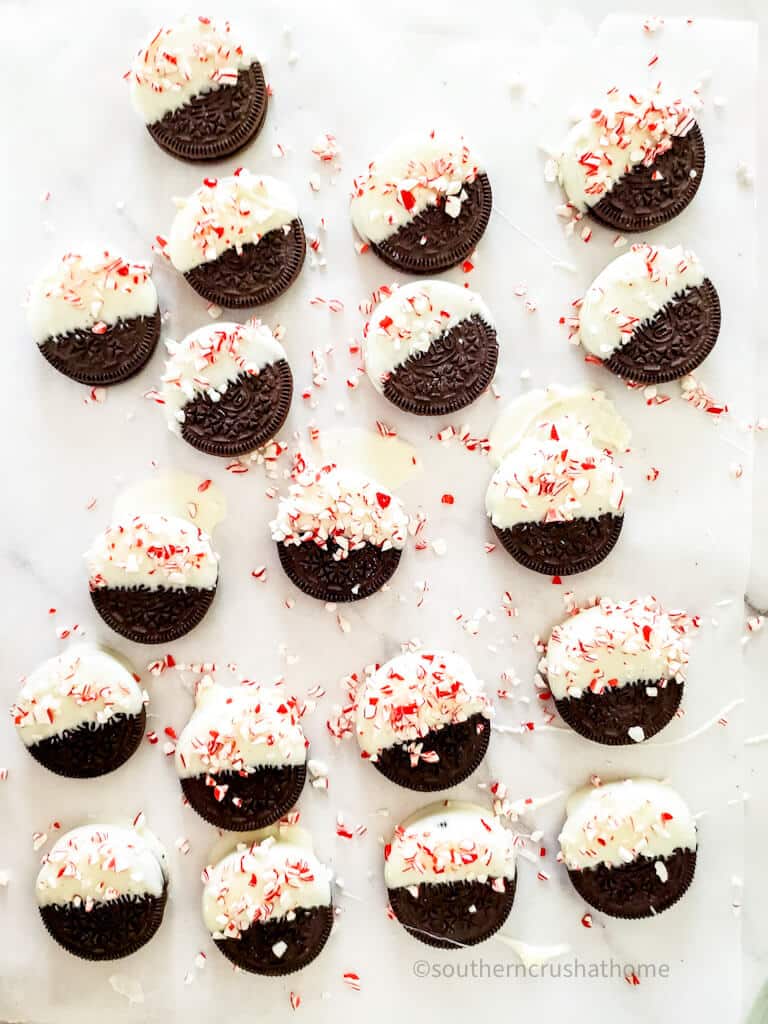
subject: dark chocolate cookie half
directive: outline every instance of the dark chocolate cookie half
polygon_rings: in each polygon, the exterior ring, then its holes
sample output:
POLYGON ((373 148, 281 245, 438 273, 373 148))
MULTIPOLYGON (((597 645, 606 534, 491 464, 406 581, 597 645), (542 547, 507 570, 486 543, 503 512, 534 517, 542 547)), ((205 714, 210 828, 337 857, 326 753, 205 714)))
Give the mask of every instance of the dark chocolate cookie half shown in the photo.
POLYGON ((230 156, 242 149, 258 134, 265 120, 268 104, 268 94, 262 67, 259 62, 254 62, 247 68, 240 70, 235 84, 225 84, 195 97, 179 109, 167 113, 159 120, 146 126, 155 143, 173 156, 190 161, 215 160, 230 156))
POLYGON ((655 160, 651 166, 637 165, 621 177, 605 196, 587 210, 589 215, 603 225, 624 232, 640 232, 655 228, 677 217, 692 201, 700 185, 705 165, 705 147, 702 133, 697 123, 686 135, 674 137, 670 149, 655 160), (658 180, 652 180, 656 172, 662 177, 658 180))
POLYGON ((116 770, 131 757, 141 743, 146 727, 146 712, 143 707, 138 715, 117 714, 102 724, 85 724, 56 736, 42 740, 27 748, 32 757, 49 770, 61 776, 82 779, 102 776, 116 770))
POLYGON ((215 939, 215 944, 230 961, 240 968, 252 973, 274 977, 288 975, 304 968, 318 956, 329 938, 334 920, 333 906, 321 906, 307 909, 303 908, 296 909, 292 921, 285 918, 254 923, 237 938, 215 939), (282 942, 287 947, 280 957, 273 949, 282 942))
POLYGON ((89 910, 69 904, 56 904, 40 907, 40 913, 46 928, 53 939, 68 952, 85 960, 98 961, 118 959, 131 955, 143 946, 152 938, 162 922, 167 896, 165 890, 161 896, 146 895, 139 897, 126 896, 106 902, 97 903, 89 910))
POLYGON ((639 327, 632 335, 629 341, 615 350, 603 365, 620 377, 639 383, 664 383, 684 377, 698 367, 711 352, 718 338, 721 324, 721 311, 718 293, 710 280, 706 278, 700 286, 689 288, 673 297, 649 322, 639 327))
POLYGON ((517 879, 505 879, 505 891, 497 892, 489 882, 465 881, 435 884, 422 883, 418 885, 418 895, 414 895, 410 886, 387 889, 392 910, 399 921, 413 937, 430 946, 445 949, 460 948, 477 944, 489 938, 503 926, 511 910, 514 901, 517 879))
POLYGON ((271 440, 283 425, 289 412, 293 393, 293 377, 287 361, 283 359, 263 367, 258 374, 240 374, 214 402, 207 394, 200 394, 184 406, 184 421, 181 426, 182 437, 195 448, 207 454, 223 457, 233 457, 252 451, 271 440))
POLYGON ((383 749, 372 763, 388 780, 413 791, 430 792, 447 789, 465 780, 479 767, 487 751, 491 733, 490 722, 479 713, 470 717, 464 722, 448 725, 431 731, 423 738, 414 742, 422 747, 422 753, 433 752, 438 755, 438 762, 431 763, 420 758, 415 766, 411 766, 411 756, 408 750, 412 743, 402 743, 383 749))
POLYGON ((216 588, 158 588, 153 590, 142 586, 132 587, 103 587, 91 591, 91 598, 98 613, 107 624, 119 634, 136 643, 149 644, 169 643, 187 634, 200 623, 210 607, 216 592, 216 588))
POLYGON ((607 745, 630 745, 634 743, 629 734, 629 729, 640 726, 646 740, 663 729, 674 718, 682 699, 684 684, 669 680, 644 680, 606 689, 600 694, 585 689, 580 698, 568 697, 555 701, 558 712, 566 723, 579 734, 592 741, 607 745), (646 691, 648 687, 656 688, 656 696, 648 696, 646 691))
POLYGON ((623 517, 607 513, 597 517, 579 518, 564 522, 542 523, 523 523, 507 529, 500 529, 494 526, 494 531, 505 549, 521 564, 527 568, 546 575, 570 575, 587 571, 603 561, 615 546, 622 529, 623 517))
POLYGON ((477 315, 460 322, 434 342, 425 352, 412 355, 392 372, 384 384, 384 396, 403 411, 423 415, 449 415, 471 404, 489 387, 495 373, 498 359, 498 344, 495 330, 477 315))
POLYGON ((572 884, 582 898, 594 908, 612 917, 628 919, 640 919, 658 914, 675 904, 689 888, 694 876, 697 855, 695 850, 677 849, 671 855, 664 857, 641 857, 629 863, 611 867, 601 864, 594 867, 568 871, 572 884), (664 865, 668 874, 666 882, 661 880, 655 866, 659 861, 664 865))
POLYGON ((180 779, 181 785, 188 802, 198 814, 217 828, 230 831, 244 831, 261 829, 273 824, 294 807, 304 787, 306 776, 306 765, 261 766, 248 773, 220 772, 213 776, 218 786, 228 786, 223 800, 217 800, 214 794, 214 786, 208 784, 204 775, 180 779))
POLYGON ((41 353, 54 368, 76 382, 90 386, 108 386, 125 381, 140 371, 152 356, 160 335, 161 323, 160 314, 158 310, 150 317, 141 316, 118 321, 101 334, 95 334, 91 329, 80 329, 49 339, 39 346, 41 353))
POLYGON ((480 173, 473 182, 463 185, 467 197, 462 201, 459 217, 451 217, 446 212, 444 202, 429 206, 383 241, 371 244, 371 248, 384 262, 398 270, 415 274, 430 274, 446 270, 461 263, 473 252, 487 228, 492 209, 492 189, 486 173, 480 173))
POLYGON ((306 253, 306 241, 302 221, 296 217, 285 230, 281 227, 268 232, 256 243, 246 243, 239 253, 233 248, 227 249, 215 259, 199 265, 186 272, 184 276, 195 291, 208 301, 226 308, 242 308, 260 305, 274 300, 289 288, 301 271, 306 253))
POLYGON ((333 559, 334 546, 322 547, 311 541, 295 545, 278 542, 277 547, 281 564, 287 576, 302 591, 312 597, 325 602, 350 602, 363 599, 377 592, 391 578, 398 566, 402 552, 394 547, 385 551, 371 543, 349 553, 347 558, 337 561, 333 559))

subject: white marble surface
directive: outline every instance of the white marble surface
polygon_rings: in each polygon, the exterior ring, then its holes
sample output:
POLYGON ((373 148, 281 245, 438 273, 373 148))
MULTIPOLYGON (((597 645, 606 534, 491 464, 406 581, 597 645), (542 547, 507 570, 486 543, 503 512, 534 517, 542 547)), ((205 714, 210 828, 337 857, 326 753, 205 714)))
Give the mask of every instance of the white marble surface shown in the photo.
MULTIPOLYGON (((328 217, 327 271, 305 270, 296 288, 262 315, 283 325, 299 392, 311 382, 310 349, 334 345, 329 384, 318 392, 316 409, 297 398, 285 433, 387 421, 418 449, 424 471, 401 490, 410 509, 426 508, 428 540, 446 539, 446 555, 408 550, 392 591, 344 611, 352 632, 340 632, 334 616, 295 592, 281 574, 265 525, 272 509, 261 469, 235 477, 167 433, 160 410, 141 397, 162 373, 160 352, 142 375, 97 404, 46 366, 27 338, 19 305, 26 283, 46 258, 82 241, 113 240, 140 254, 172 221, 171 195, 189 193, 203 173, 160 154, 132 113, 120 74, 158 15, 148 0, 101 13, 85 3, 10 5, 2 46, 7 85, 16 95, 5 124, 22 158, 5 168, 10 253, 4 271, 14 378, 2 407, 4 435, 20 442, 6 450, 2 566, 6 589, 3 695, 10 704, 18 676, 61 647, 54 630, 78 623, 93 641, 113 639, 91 610, 80 556, 123 485, 175 468, 213 478, 226 494, 230 515, 217 532, 223 579, 213 612, 194 634, 172 648, 177 659, 232 661, 260 679, 282 675, 300 695, 319 682, 328 692, 305 725, 315 753, 331 767, 330 792, 306 791, 299 806, 322 855, 345 881, 339 924, 323 957, 301 975, 278 982, 234 975, 207 939, 199 915, 199 872, 215 836, 181 804, 171 762, 149 743, 116 775, 96 783, 55 781, 28 759, 7 721, 0 731, 0 762, 11 774, 0 786, 0 865, 11 877, 0 897, 0 919, 6 938, 0 963, 0 1019, 44 1022, 157 1020, 225 1012, 232 1023, 289 1013, 288 991, 302 995, 301 1016, 314 1022, 354 1013, 378 1023, 401 1011, 454 1021, 513 1005, 515 1014, 609 1015, 620 1022, 658 1015, 683 1001, 690 1019, 737 1021, 743 993, 759 983, 767 954, 757 889, 744 927, 733 911, 732 877, 744 875, 744 788, 751 790, 749 863, 760 875, 763 746, 754 745, 745 766, 742 737, 768 731, 768 717, 757 702, 683 745, 674 743, 714 717, 760 675, 765 635, 743 647, 743 594, 750 561, 751 437, 739 424, 755 419, 756 351, 752 306, 757 256, 755 194, 737 184, 736 162, 755 162, 756 36, 745 23, 671 25, 645 39, 638 20, 608 23, 594 40, 580 18, 524 21, 489 3, 487 20, 468 20, 465 6, 447 4, 441 18, 396 3, 379 19, 343 2, 332 20, 303 3, 228 4, 226 13, 262 44, 275 94, 265 131, 238 161, 284 177, 296 187, 307 230, 328 217), (530 640, 558 620, 565 589, 624 597, 648 590, 702 615, 704 626, 692 659, 684 715, 655 743, 613 753, 564 732, 495 736, 485 766, 455 795, 478 799, 478 784, 502 778, 513 797, 541 796, 578 786, 590 773, 670 776, 700 817, 701 864, 686 901, 656 921, 623 924, 596 915, 591 931, 579 923, 585 908, 553 860, 563 801, 557 800, 524 822, 545 832, 546 857, 521 864, 519 894, 505 934, 535 945, 570 944, 567 960, 669 963, 667 980, 504 980, 414 979, 413 962, 505 964, 517 958, 496 940, 468 955, 433 953, 385 918, 379 837, 422 801, 393 790, 346 745, 335 749, 324 730, 343 674, 390 655, 408 637, 457 648, 496 689, 502 669, 515 668, 522 700, 499 704, 499 721, 512 726, 539 716, 532 681, 536 658, 530 640), (503 349, 497 384, 505 399, 520 393, 524 368, 539 387, 556 380, 605 387, 634 428, 634 449, 625 466, 633 490, 620 546, 604 566, 560 589, 522 570, 498 551, 486 556, 482 496, 491 469, 482 456, 429 439, 438 426, 399 415, 365 381, 348 393, 348 340, 360 334, 359 301, 394 274, 353 249, 345 202, 349 182, 385 139, 422 123, 462 127, 486 155, 497 209, 470 278, 496 314, 503 349), (596 229, 591 243, 565 239, 553 212, 558 192, 543 182, 540 143, 559 138, 571 110, 633 67, 642 82, 654 52, 661 58, 653 74, 683 85, 710 71, 703 125, 709 165, 696 203, 653 239, 695 247, 719 289, 724 311, 722 339, 699 376, 732 410, 718 426, 677 398, 655 409, 604 373, 585 366, 556 323, 612 254, 611 233, 596 229), (172 899, 161 931, 152 944, 121 965, 89 965, 67 958, 43 933, 31 895, 37 860, 31 833, 141 810, 171 850, 172 899), (317 135, 327 128, 343 147, 343 170, 336 186, 308 153, 317 135), (108 982, 115 975, 141 985, 144 1003, 132 1007, 108 982), (369 833, 351 842, 335 837, 337 811, 369 833), (488 608, 475 637, 453 618, 457 608, 469 618, 488 608), (314 295, 344 300, 341 315, 308 304, 314 295), (539 308, 529 315, 512 289, 523 281, 539 308), (510 620, 500 608, 503 591, 510 590, 521 613, 510 620), (340 975, 352 969, 363 979, 360 993, 347 990, 340 975), (254 583, 249 571, 266 563, 268 583, 254 583), (270 156, 276 141, 290 148, 284 161, 270 156), (199 949, 210 953, 203 971, 192 966, 199 949), (306 183, 316 171, 323 183, 315 196, 306 183), (188 856, 173 849, 179 837, 190 839, 188 856), (525 88, 512 93, 508 81, 519 72, 525 88), (651 465, 662 471, 655 484, 644 478, 651 465), (740 481, 729 474, 734 461, 745 466, 740 481), (290 44, 280 35, 284 24, 295 26, 290 44), (574 273, 553 266, 553 259, 575 264, 574 273), (420 607, 418 582, 430 584, 420 607)), ((158 259, 156 274, 170 337, 206 322, 205 305, 158 259)), ((183 726, 192 704, 179 677, 146 678, 154 729, 183 726)), ((489 394, 464 417, 475 435, 486 435, 498 405, 489 394)), ((119 643, 141 671, 159 652, 119 643)))

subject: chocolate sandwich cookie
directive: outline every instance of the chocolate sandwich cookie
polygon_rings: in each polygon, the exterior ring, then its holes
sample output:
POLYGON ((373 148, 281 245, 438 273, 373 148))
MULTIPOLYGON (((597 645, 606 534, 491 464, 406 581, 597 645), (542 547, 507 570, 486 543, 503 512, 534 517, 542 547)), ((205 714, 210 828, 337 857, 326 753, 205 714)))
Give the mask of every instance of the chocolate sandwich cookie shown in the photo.
POLYGON ((555 421, 541 423, 537 431, 524 437, 504 454, 486 492, 486 511, 500 543, 520 564, 541 574, 562 576, 587 571, 605 559, 617 542, 623 523, 624 490, 620 473, 611 453, 595 444, 586 425, 569 415, 555 421))
POLYGON ((449 415, 469 405, 489 387, 495 373, 498 357, 496 331, 491 314, 479 295, 449 282, 425 280, 396 289, 377 306, 365 327, 363 346, 366 371, 376 390, 403 411, 424 415, 449 415))
POLYGON ((595 742, 612 745, 623 745, 641 742, 663 729, 675 716, 683 695, 685 670, 688 662, 691 635, 698 627, 698 619, 679 611, 665 611, 654 596, 617 603, 605 598, 592 607, 578 609, 561 624, 553 628, 539 670, 549 687, 560 715, 576 732, 595 742))
POLYGON ((601 224, 622 232, 638 232, 650 230, 674 218, 688 206, 698 190, 704 170, 705 152, 703 137, 695 118, 693 104, 665 94, 658 88, 649 92, 624 93, 612 88, 600 105, 572 128, 556 161, 558 178, 574 211, 590 216, 601 224))
POLYGON ((203 619, 215 596, 218 578, 218 558, 208 534, 188 520, 175 516, 148 513, 113 522, 104 533, 97 536, 86 555, 91 597, 96 610, 112 629, 134 642, 147 644, 168 643, 188 633, 203 619))
POLYGON ((470 803, 444 801, 423 808, 399 825, 385 851, 385 881, 391 908, 395 916, 413 937, 431 946, 444 949, 455 949, 477 944, 489 938, 503 926, 512 908, 516 889, 516 872, 513 836, 490 811, 470 803))
POLYGON ((718 294, 695 254, 678 246, 673 248, 644 244, 631 247, 630 251, 615 259, 599 274, 579 304, 578 317, 573 320, 573 330, 586 351, 600 359, 609 370, 623 378, 642 383, 664 383, 690 374, 711 352, 718 338, 721 320, 718 294))
POLYGON ((198 450, 215 456, 234 457, 254 450, 272 439, 285 422, 289 411, 293 392, 293 377, 283 348, 266 325, 255 319, 244 325, 233 323, 219 323, 202 327, 188 335, 180 342, 166 341, 169 356, 163 378, 162 397, 169 428, 198 450))
POLYGON ((305 783, 308 744, 300 724, 301 713, 296 699, 247 681, 236 687, 217 686, 209 676, 198 682, 195 697, 195 711, 178 740, 175 753, 176 768, 184 793, 190 804, 203 818, 221 830, 240 831, 260 829, 276 822, 296 804, 305 783))
POLYGON ((284 572, 297 587, 310 596, 326 602, 351 602, 370 596, 386 584, 397 569, 407 537, 408 517, 400 500, 389 491, 363 475, 328 464, 318 469, 302 464, 286 496, 279 500, 277 518, 269 524, 284 572))
POLYGON ((60 372, 76 382, 91 386, 107 386, 127 380, 142 369, 153 353, 160 335, 160 318, 157 295, 148 263, 132 262, 106 249, 82 254, 68 253, 32 284, 28 297, 27 317, 33 338, 46 360, 60 372))
POLYGON ((356 733, 362 757, 369 760, 389 780, 408 789, 426 792, 447 789, 465 780, 479 767, 488 748, 492 707, 481 682, 465 659, 451 652, 426 650, 405 653, 387 662, 368 675, 357 698, 356 733))
POLYGON ((25 678, 16 702, 11 709, 11 716, 21 739, 33 757, 52 772, 72 778, 92 778, 106 774, 120 767, 137 749, 145 733, 147 695, 138 684, 138 678, 123 663, 101 648, 84 644, 71 647, 62 654, 47 661, 25 678))
POLYGON ((171 229, 166 251, 172 263, 197 293, 210 302, 226 308, 242 308, 260 305, 276 299, 294 282, 302 268, 306 253, 306 241, 295 198, 287 185, 267 175, 257 175, 239 167, 232 176, 221 178, 206 177, 200 188, 185 200, 181 200, 171 229))
POLYGON ((569 799, 566 820, 559 838, 562 859, 574 887, 582 899, 601 912, 617 918, 636 919, 655 916, 672 906, 685 894, 693 879, 696 864, 697 836, 695 821, 680 795, 667 784, 645 778, 635 778, 577 790, 569 799))
POLYGON ((167 893, 166 853, 152 834, 145 829, 106 824, 82 826, 62 835, 45 856, 36 882, 36 892, 42 920, 51 937, 68 952, 85 960, 98 961, 117 959, 131 955, 151 939, 162 923, 167 893))
POLYGON ((264 122, 268 104, 268 94, 261 63, 232 37, 229 22, 215 22, 207 17, 188 17, 171 26, 161 27, 138 53, 125 77, 129 81, 133 105, 145 122, 149 133, 158 145, 173 156, 190 161, 216 160, 232 155, 248 144, 259 132, 264 122))
POLYGON ((598 564, 610 553, 623 527, 624 487, 613 454, 628 449, 631 435, 626 425, 603 393, 554 386, 533 390, 511 402, 501 413, 489 437, 491 459, 497 466, 486 493, 486 511, 500 543, 522 566, 547 575, 560 576, 583 572, 598 564))
POLYGON ((354 181, 350 210, 353 225, 359 235, 385 263, 399 270, 415 274, 439 273, 463 262, 473 252, 487 228, 492 209, 492 188, 482 164, 463 139, 430 132, 402 140, 369 164, 367 174, 354 181))
POLYGON ((203 918, 216 946, 235 966, 252 973, 269 976, 284 976, 303 969, 319 955, 330 935, 334 918, 329 871, 314 855, 310 836, 298 827, 278 826, 253 835, 204 870, 203 918))

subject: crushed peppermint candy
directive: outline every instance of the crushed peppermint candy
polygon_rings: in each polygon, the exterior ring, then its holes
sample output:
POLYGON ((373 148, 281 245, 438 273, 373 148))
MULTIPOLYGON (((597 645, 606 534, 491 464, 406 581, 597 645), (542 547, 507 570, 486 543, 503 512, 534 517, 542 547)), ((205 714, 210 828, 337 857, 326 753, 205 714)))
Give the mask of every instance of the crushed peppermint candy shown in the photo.
POLYGON ((176 588, 190 586, 209 588, 215 585, 218 573, 218 557, 213 550, 209 536, 188 520, 151 513, 113 522, 104 532, 98 535, 86 555, 89 572, 89 584, 92 591, 112 586, 145 585, 153 588, 163 586, 176 588))
POLYGON ((129 83, 134 104, 148 124, 158 120, 165 114, 188 104, 194 97, 221 86, 237 84, 239 72, 249 66, 253 58, 232 38, 229 21, 215 21, 207 17, 186 17, 173 25, 160 27, 148 42, 137 54, 130 69, 123 77, 129 83))
POLYGON ((270 523, 273 539, 279 543, 294 545, 313 543, 323 547, 333 544, 333 558, 338 561, 345 559, 350 553, 370 544, 385 550, 404 548, 408 533, 408 517, 400 500, 393 494, 368 478, 353 472, 339 469, 335 464, 327 464, 317 468, 308 467, 301 457, 288 494, 280 499, 276 518, 270 523))
POLYGON ((604 100, 574 126, 556 160, 557 178, 568 196, 570 209, 567 213, 571 220, 605 196, 621 178, 635 166, 652 167, 656 159, 670 149, 674 138, 687 135, 695 125, 695 111, 701 104, 695 90, 689 101, 666 94, 660 84, 647 92, 621 92, 616 87, 609 90, 604 100))

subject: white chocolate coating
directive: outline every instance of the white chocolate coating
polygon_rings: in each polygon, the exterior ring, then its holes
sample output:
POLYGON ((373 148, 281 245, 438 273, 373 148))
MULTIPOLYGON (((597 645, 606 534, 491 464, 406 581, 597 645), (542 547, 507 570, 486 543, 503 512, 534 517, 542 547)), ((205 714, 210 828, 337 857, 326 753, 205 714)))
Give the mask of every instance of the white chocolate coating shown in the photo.
POLYGON ((308 468, 297 474, 287 496, 280 497, 276 519, 270 523, 272 538, 279 543, 294 544, 309 542, 324 545, 331 536, 339 547, 333 555, 338 560, 345 558, 349 552, 370 543, 384 550, 404 547, 407 539, 408 517, 400 500, 390 492, 372 480, 358 473, 341 469, 331 463, 318 469, 308 468))
POLYGON ((464 658, 452 652, 426 650, 402 654, 385 663, 367 679, 358 697, 356 734, 363 756, 373 759, 382 750, 401 743, 419 742, 428 732, 461 722, 476 714, 491 718, 492 708, 482 683, 464 658))
POLYGON ((47 269, 30 287, 27 305, 27 319, 33 339, 39 346, 50 339, 54 340, 76 330, 91 330, 96 337, 118 321, 154 315, 158 307, 157 293, 151 278, 151 264, 144 262, 132 262, 110 250, 65 254, 58 262, 47 269))
POLYGON ((438 339, 461 322, 477 316, 490 326, 494 324, 490 312, 479 295, 458 285, 443 280, 425 280, 412 283, 398 288, 377 306, 364 330, 364 358, 367 373, 376 390, 383 393, 384 383, 391 373, 412 355, 423 353, 438 339))
POLYGON ((423 808, 408 818, 396 829, 391 842, 385 849, 385 883, 389 889, 426 883, 435 884, 465 881, 484 881, 494 878, 513 879, 515 875, 514 835, 487 809, 474 804, 454 801, 441 801, 423 808))
POLYGON ((182 107, 195 97, 215 89, 236 84, 239 70, 248 67, 254 60, 231 35, 231 29, 228 21, 214 22, 208 17, 185 17, 175 24, 158 29, 136 56, 127 75, 133 106, 148 124, 158 121, 166 114, 182 107))
POLYGON ((144 586, 151 589, 197 587, 203 589, 213 589, 218 579, 218 555, 214 552, 210 537, 187 519, 155 513, 149 513, 113 522, 105 531, 96 537, 85 557, 89 573, 89 583, 92 590, 107 587, 127 587, 144 586))
POLYGON ((494 526, 505 529, 527 522, 547 523, 571 521, 578 518, 592 518, 605 514, 622 515, 625 492, 621 474, 610 453, 594 444, 585 425, 567 416, 551 424, 536 436, 526 437, 505 455, 491 480, 486 493, 486 511, 494 526))
POLYGON ((635 682, 665 680, 684 681, 691 643, 690 635, 698 627, 698 620, 678 611, 666 612, 655 597, 648 597, 617 603, 605 598, 593 607, 579 610, 552 630, 541 666, 555 699, 580 698, 585 690, 598 693, 635 682))
POLYGON ((598 787, 585 787, 574 792, 568 800, 566 820, 559 837, 563 859, 569 869, 582 869, 604 864, 608 866, 619 866, 643 857, 667 857, 677 849, 695 850, 697 846, 696 825, 690 811, 679 794, 666 783, 646 778, 637 778, 603 784, 598 787))
POLYGON ((231 383, 243 374, 257 375, 265 366, 286 358, 285 350, 266 325, 255 319, 243 325, 229 322, 206 325, 190 333, 180 343, 167 338, 166 343, 169 355, 162 381, 162 394, 169 427, 174 433, 180 433, 180 426, 184 421, 184 406, 198 396, 206 395, 216 402, 231 383))
POLYGON ((61 836, 44 857, 36 884, 37 899, 40 906, 71 903, 79 904, 101 903, 127 896, 138 897, 146 895, 161 896, 167 882, 166 853, 149 830, 111 824, 97 824, 79 827, 61 836))
POLYGON ((253 174, 245 168, 240 168, 232 176, 220 178, 205 178, 202 186, 185 199, 177 200, 178 211, 172 225, 166 251, 176 269, 182 273, 216 258, 229 249, 240 251, 246 243, 256 243, 271 230, 286 229, 298 215, 296 199, 287 185, 270 176, 253 174))
POLYGON ((627 172, 637 165, 651 166, 657 158, 671 147, 673 137, 686 135, 695 123, 693 106, 681 99, 665 95, 657 91, 624 93, 613 88, 599 106, 572 127, 566 138, 557 160, 558 178, 571 204, 578 210, 583 211, 599 202, 627 172))
POLYGON ((513 449, 526 437, 535 435, 548 428, 554 422, 567 418, 580 421, 588 427, 593 442, 601 447, 622 453, 629 447, 631 436, 628 426, 619 415, 612 401, 601 391, 591 391, 552 385, 544 389, 534 389, 513 400, 502 410, 490 434, 491 459, 498 466, 506 454, 513 449))
POLYGON ((261 766, 303 765, 306 760, 307 742, 301 727, 299 710, 296 699, 271 688, 246 683, 233 687, 218 686, 208 677, 204 677, 198 685, 195 696, 195 710, 180 736, 176 746, 175 763, 178 777, 185 778, 227 771, 245 772, 261 766))
POLYGON ((203 919, 213 938, 237 938, 253 924, 284 918, 293 910, 331 905, 330 870, 315 857, 309 835, 301 828, 281 828, 276 826, 253 835, 253 839, 238 844, 236 849, 205 869, 203 879, 205 887, 202 900, 203 919))
POLYGON ((11 709, 12 719, 24 744, 30 746, 84 725, 100 726, 116 715, 136 716, 140 713, 147 698, 134 676, 123 663, 106 651, 93 645, 82 644, 70 647, 63 653, 44 662, 25 679, 16 702, 11 709))
POLYGON ((227 507, 223 492, 209 479, 205 480, 199 476, 175 471, 155 473, 151 478, 140 480, 121 490, 113 504, 111 517, 112 521, 122 522, 151 512, 193 520, 194 524, 210 535, 226 517, 227 507))
POLYGON ((601 359, 607 359, 617 349, 629 342, 636 331, 650 320, 676 296, 693 287, 701 285, 705 277, 704 269, 695 254, 679 246, 671 247, 643 244, 634 246, 606 266, 586 292, 579 311, 579 339, 584 348, 601 359))
POLYGON ((474 182, 483 167, 476 154, 469 149, 463 138, 432 132, 425 132, 400 140, 371 162, 366 175, 355 180, 350 207, 352 223, 362 239, 376 243, 386 239, 428 207, 444 200, 448 215, 458 217, 464 196, 463 185, 474 182))

